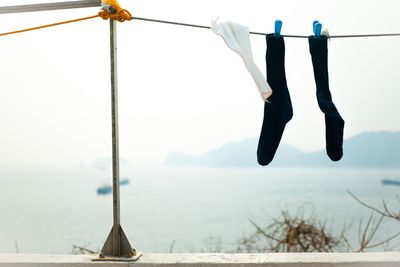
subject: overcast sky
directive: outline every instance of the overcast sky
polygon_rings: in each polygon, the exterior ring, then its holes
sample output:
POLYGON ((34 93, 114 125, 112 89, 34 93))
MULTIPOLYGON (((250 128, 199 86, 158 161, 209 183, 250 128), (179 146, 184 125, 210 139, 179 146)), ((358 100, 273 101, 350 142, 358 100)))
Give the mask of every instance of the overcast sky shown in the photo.
MULTIPOLYGON (((190 28, 139 21, 118 24, 118 50, 120 122, 120 155, 133 162, 162 162, 169 153, 175 150, 190 153, 200 153, 229 142, 259 136, 263 115, 263 103, 253 82, 239 57, 225 46, 224 41, 209 30, 190 28)), ((0 166, 19 166, 41 164, 70 164, 89 163, 99 158, 111 155, 111 124, 108 23, 99 19, 82 22, 0 38, 1 79, 0 90, 0 166)), ((135 16, 209 25, 212 18, 218 17, 246 25, 253 31, 272 32, 275 19, 283 20, 282 34, 312 35, 312 22, 317 18, 332 35, 400 32, 400 2, 395 0, 335 0, 315 1, 281 0, 277 1, 255 0, 240 1, 224 0, 120 0, 120 4, 135 16)), ((329 64, 330 86, 334 101, 345 121, 345 138, 364 132, 386 130, 399 132, 400 96, 400 37, 387 38, 335 39, 329 42, 329 64)), ((312 68, 307 39, 286 39, 286 75, 295 115, 287 127, 282 141, 305 151, 324 149, 324 118, 317 105, 312 68)), ((0 32, 12 30, 95 14, 99 8, 0 15, 0 32)), ((265 36, 251 36, 253 55, 258 66, 265 74, 265 36)), ((1 0, 1 6, 44 1, 1 0)))

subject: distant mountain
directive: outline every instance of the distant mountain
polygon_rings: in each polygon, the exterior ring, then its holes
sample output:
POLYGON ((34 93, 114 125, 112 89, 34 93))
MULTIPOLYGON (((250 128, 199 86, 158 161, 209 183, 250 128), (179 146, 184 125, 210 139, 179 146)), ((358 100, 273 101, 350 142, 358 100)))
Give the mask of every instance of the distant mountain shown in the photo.
MULTIPOLYGON (((342 159, 338 162, 332 162, 326 154, 325 150, 316 152, 308 153, 303 152, 292 147, 281 143, 273 161, 269 166, 278 167, 328 167, 332 166, 351 167, 379 167, 396 168, 400 167, 400 132, 371 132, 361 134, 345 140, 343 145, 344 155, 342 159)), ((241 141, 229 143, 208 152, 198 155, 189 155, 178 152, 174 152, 169 155, 165 162, 174 165, 194 165, 214 167, 252 167, 259 166, 257 162, 256 155, 258 138, 249 138, 241 141)))
POLYGON ((400 167, 400 132, 372 132, 358 135, 345 141, 344 146, 344 155, 342 164, 345 166, 374 167, 400 167))

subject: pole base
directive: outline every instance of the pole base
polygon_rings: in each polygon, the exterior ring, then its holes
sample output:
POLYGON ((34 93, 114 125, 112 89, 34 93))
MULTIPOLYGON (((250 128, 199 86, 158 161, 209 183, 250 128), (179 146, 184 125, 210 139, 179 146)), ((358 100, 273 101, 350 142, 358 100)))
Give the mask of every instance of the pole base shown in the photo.
POLYGON ((133 251, 135 255, 129 258, 123 257, 117 257, 105 256, 101 257, 101 253, 100 253, 98 258, 93 258, 92 261, 95 262, 133 262, 138 260, 142 255, 142 253, 141 252, 133 251))
POLYGON ((116 226, 114 225, 110 232, 106 241, 99 255, 99 259, 112 258, 124 258, 131 259, 137 255, 137 253, 131 246, 121 226, 117 225, 118 229, 115 229, 116 226))

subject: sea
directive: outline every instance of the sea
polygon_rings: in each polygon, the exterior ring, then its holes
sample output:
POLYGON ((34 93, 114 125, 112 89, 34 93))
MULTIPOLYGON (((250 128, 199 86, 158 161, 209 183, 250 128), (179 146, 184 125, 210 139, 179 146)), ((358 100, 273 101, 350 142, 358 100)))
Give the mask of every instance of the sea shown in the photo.
MULTIPOLYGON (((357 242, 360 221, 365 225, 372 211, 359 203, 348 193, 350 192, 369 205, 381 207, 384 200, 393 211, 398 211, 400 186, 386 186, 381 183, 382 178, 400 177, 400 169, 368 169, 260 168, 219 168, 185 167, 158 165, 121 166, 121 177, 129 179, 130 183, 121 187, 121 225, 134 249, 144 252, 229 252, 235 250, 238 240, 253 233, 255 229, 250 220, 261 226, 267 226, 274 218, 278 218, 284 209, 293 214, 304 212, 305 217, 312 216, 325 223, 330 231, 337 232, 347 225, 352 242, 357 242)), ((74 253, 73 245, 97 251, 101 249, 111 229, 113 221, 112 194, 98 195, 96 189, 104 184, 112 184, 111 170, 84 166, 68 168, 41 168, 0 170, 0 253, 34 253, 65 254, 74 253)), ((376 235, 376 243, 400 231, 399 222, 384 219, 376 235)), ((375 221, 380 217, 375 215, 375 221)))

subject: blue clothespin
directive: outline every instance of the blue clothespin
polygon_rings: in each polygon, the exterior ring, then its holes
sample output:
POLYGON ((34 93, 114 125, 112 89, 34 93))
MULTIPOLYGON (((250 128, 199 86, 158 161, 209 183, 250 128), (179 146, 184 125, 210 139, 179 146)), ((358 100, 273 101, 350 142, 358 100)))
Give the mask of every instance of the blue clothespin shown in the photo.
POLYGON ((316 20, 314 21, 313 22, 313 33, 315 36, 315 31, 316 27, 315 27, 317 23, 320 23, 316 20))
POLYGON ((282 24, 283 24, 281 20, 277 19, 275 22, 275 37, 279 37, 281 32, 282 24))
POLYGON ((319 36, 320 38, 322 28, 322 24, 321 23, 320 24, 317 20, 313 22, 313 30, 314 36, 318 38, 319 36))

